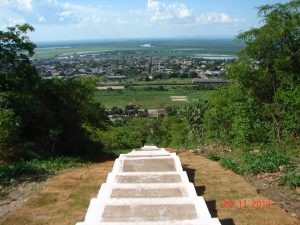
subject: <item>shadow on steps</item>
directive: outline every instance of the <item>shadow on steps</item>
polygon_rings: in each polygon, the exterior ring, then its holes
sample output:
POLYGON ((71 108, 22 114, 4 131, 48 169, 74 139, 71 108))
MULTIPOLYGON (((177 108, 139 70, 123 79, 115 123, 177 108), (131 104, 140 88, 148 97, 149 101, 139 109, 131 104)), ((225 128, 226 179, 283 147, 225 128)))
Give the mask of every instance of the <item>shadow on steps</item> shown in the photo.
MULTIPOLYGON (((210 213, 213 218, 217 218, 218 216, 216 205, 216 200, 207 200, 209 201, 205 201, 207 206, 210 213)), ((196 169, 192 168, 190 168, 188 164, 184 164, 182 165, 184 172, 185 170, 187 174, 190 182, 194 183, 195 179, 196 169)), ((204 185, 198 185, 200 186, 195 186, 195 189, 198 196, 203 196, 205 192, 206 188, 204 185)), ((230 218, 226 218, 224 219, 219 219, 220 223, 223 225, 235 225, 234 220, 230 218)))

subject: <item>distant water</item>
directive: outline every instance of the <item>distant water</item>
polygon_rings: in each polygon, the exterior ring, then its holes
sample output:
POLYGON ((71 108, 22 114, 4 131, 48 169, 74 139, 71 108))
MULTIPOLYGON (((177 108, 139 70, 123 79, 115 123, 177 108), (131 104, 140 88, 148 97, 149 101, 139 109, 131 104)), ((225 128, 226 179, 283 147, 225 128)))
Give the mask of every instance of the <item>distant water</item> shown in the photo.
POLYGON ((66 46, 56 46, 54 47, 37 47, 36 50, 45 50, 60 49, 68 49, 72 47, 66 46))
POLYGON ((235 59, 238 57, 235 55, 227 55, 211 54, 195 54, 195 56, 194 54, 195 58, 211 59, 212 60, 226 60, 235 59))

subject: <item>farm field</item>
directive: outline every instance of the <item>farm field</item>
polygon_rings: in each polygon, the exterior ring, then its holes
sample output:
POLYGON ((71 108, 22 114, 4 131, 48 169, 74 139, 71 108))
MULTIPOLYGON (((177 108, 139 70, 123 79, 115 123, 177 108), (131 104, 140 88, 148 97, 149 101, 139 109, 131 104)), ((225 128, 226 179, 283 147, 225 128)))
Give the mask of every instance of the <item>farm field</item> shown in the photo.
POLYGON ((161 85, 183 85, 185 86, 190 85, 194 85, 194 86, 196 85, 192 83, 192 78, 176 78, 160 79, 147 81, 132 79, 134 78, 130 78, 123 81, 111 81, 101 82, 100 81, 99 86, 105 86, 110 85, 121 86, 125 85, 133 87, 136 86, 142 86, 161 85))
POLYGON ((206 99, 210 97, 211 91, 196 90, 192 90, 188 88, 181 87, 177 87, 174 89, 170 88, 159 91, 154 89, 152 91, 150 86, 140 86, 137 88, 132 89, 116 90, 99 90, 95 92, 96 99, 100 102, 106 107, 110 108, 114 106, 123 107, 130 103, 140 105, 141 108, 151 108, 155 109, 160 108, 165 108, 168 106, 181 106, 192 103, 196 103, 200 99, 206 99), (186 96, 187 101, 176 101, 172 100, 171 96, 186 96))
POLYGON ((163 79, 147 81, 140 81, 132 79, 128 79, 127 82, 128 85, 138 86, 139 85, 193 85, 192 82, 192 78, 181 78, 183 79, 177 78, 171 78, 167 79, 163 79))

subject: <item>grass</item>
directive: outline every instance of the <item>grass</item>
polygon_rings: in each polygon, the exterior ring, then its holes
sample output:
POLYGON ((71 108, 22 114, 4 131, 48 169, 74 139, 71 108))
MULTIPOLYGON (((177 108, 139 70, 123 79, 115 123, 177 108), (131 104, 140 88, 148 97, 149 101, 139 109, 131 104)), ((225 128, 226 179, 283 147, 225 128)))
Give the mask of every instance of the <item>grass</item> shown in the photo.
POLYGON ((217 161, 221 160, 222 156, 223 155, 217 152, 216 152, 211 151, 207 153, 207 158, 211 159, 209 160, 217 161))
POLYGON ((219 161, 220 165, 228 169, 230 169, 239 174, 250 174, 248 173, 256 174, 270 172, 277 172, 283 169, 286 171, 292 170, 295 166, 293 162, 289 156, 279 151, 263 150, 257 153, 249 152, 239 152, 229 153, 209 152, 207 155, 208 158, 215 161, 219 161))
POLYGON ((293 172, 289 172, 283 175, 279 178, 279 184, 283 185, 287 185, 291 187, 291 188, 295 188, 300 186, 300 173, 293 172))
POLYGON ((12 184, 13 180, 22 177, 20 176, 29 175, 31 176, 36 175, 42 175, 51 174, 59 170, 74 167, 80 165, 78 161, 74 158, 68 157, 57 157, 55 158, 51 158, 47 160, 41 160, 35 159, 28 161, 21 161, 14 164, 4 165, 0 165, 0 185, 7 186, 12 184))
POLYGON ((115 149, 111 150, 108 150, 104 153, 116 155, 116 157, 121 154, 126 154, 130 152, 131 151, 133 150, 131 149, 115 149))
POLYGON ((192 86, 192 78, 171 78, 167 79, 164 79, 148 81, 139 81, 132 79, 127 80, 127 82, 126 83, 131 86, 140 85, 187 85, 191 84, 192 86))
POLYGON ((211 93, 210 91, 192 90, 188 88, 186 89, 180 87, 174 88, 176 89, 169 88, 164 91, 151 90, 141 89, 134 89, 128 90, 130 89, 120 90, 102 90, 96 91, 96 99, 100 102, 106 107, 110 108, 113 106, 123 107, 130 103, 141 105, 141 108, 165 108, 168 106, 181 106, 186 104, 198 102, 199 99, 207 99, 211 93), (189 102, 177 102, 171 100, 170 96, 187 96, 189 102))
POLYGON ((243 169, 244 173, 255 173, 255 174, 267 172, 276 172, 280 170, 280 167, 287 169, 293 167, 293 163, 292 163, 291 159, 281 152, 277 151, 272 151, 268 150, 266 151, 262 151, 256 154, 249 152, 245 154, 243 159, 245 164, 245 168, 243 169))

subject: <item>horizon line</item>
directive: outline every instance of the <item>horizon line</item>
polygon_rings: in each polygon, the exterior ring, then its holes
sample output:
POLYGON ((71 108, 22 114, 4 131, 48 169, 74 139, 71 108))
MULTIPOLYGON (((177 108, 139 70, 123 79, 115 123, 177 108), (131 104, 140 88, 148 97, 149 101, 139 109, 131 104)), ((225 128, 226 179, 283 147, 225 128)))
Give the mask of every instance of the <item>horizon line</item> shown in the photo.
POLYGON ((47 41, 39 40, 32 40, 33 42, 37 44, 56 43, 67 43, 86 42, 115 42, 134 41, 157 41, 176 40, 225 40, 235 40, 237 36, 200 36, 198 37, 158 37, 144 38, 140 37, 134 38, 112 38, 94 39, 96 38, 90 39, 78 39, 58 40, 45 40, 47 41))

